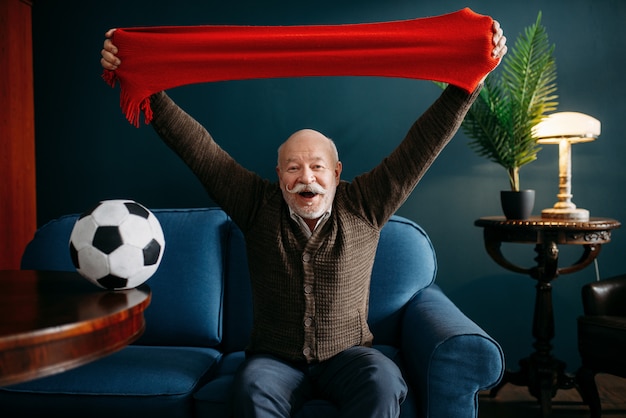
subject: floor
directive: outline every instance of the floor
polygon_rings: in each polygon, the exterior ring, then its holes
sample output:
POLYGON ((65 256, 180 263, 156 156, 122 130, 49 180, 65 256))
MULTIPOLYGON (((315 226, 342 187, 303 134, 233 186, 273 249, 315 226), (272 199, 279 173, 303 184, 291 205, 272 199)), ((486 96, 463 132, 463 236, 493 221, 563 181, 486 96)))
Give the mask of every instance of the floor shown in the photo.
MULTIPOLYGON (((528 388, 507 384, 499 392, 496 397, 491 398, 488 392, 481 392, 479 399, 480 404, 479 411, 479 418, 517 418, 540 417, 540 411, 536 399, 528 393, 528 388)), ((626 380, 608 375, 598 375, 596 379, 602 404, 603 412, 602 416, 608 418, 626 418, 626 380)), ((553 400, 552 417, 589 417, 589 411, 586 405, 582 403, 581 399, 575 388, 570 390, 559 390, 553 400)))

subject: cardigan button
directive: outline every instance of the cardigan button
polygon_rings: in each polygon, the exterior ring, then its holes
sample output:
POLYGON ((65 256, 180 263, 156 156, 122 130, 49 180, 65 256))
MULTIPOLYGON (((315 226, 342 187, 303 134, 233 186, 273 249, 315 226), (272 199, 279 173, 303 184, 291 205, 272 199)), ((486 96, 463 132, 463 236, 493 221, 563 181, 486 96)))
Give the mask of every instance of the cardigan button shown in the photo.
POLYGON ((311 352, 311 351, 310 347, 305 347, 303 350, 303 355, 307 357, 310 356, 311 352))
POLYGON ((304 288, 304 293, 307 294, 311 294, 313 289, 313 286, 309 284, 310 285, 305 285, 304 288))
POLYGON ((313 319, 311 317, 307 317, 304 321, 304 326, 306 327, 310 327, 313 323, 313 319))
POLYGON ((311 259, 311 254, 309 253, 304 253, 302 256, 302 258, 303 262, 308 263, 311 259))

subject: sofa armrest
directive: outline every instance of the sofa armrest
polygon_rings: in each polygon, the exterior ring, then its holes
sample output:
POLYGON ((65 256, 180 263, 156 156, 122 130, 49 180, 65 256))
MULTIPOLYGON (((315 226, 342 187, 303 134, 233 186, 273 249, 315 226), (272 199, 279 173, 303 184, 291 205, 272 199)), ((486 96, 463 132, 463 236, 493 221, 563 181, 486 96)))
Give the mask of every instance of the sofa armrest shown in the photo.
POLYGON ((402 325, 401 350, 406 367, 407 377, 416 393, 423 416, 431 418, 470 417, 474 418, 478 416, 478 392, 495 386, 502 378, 504 371, 504 354, 498 343, 460 311, 438 286, 431 285, 419 293, 408 303, 402 325))
POLYGON ((589 283, 583 286, 581 291, 582 295, 583 308, 586 315, 622 316, 626 316, 626 305, 624 302, 626 299, 626 274, 617 276, 594 282, 589 283))

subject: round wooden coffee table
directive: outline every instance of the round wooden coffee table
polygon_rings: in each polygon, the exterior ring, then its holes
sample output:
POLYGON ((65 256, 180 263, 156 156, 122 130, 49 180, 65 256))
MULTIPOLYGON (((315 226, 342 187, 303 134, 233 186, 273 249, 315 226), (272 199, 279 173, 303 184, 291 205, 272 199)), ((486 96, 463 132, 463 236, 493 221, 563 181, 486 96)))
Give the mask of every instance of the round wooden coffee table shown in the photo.
POLYGON ((127 290, 108 291, 97 287, 74 272, 33 271, 29 270, 0 270, 0 387, 68 370, 115 352, 137 339, 145 329, 144 311, 151 301, 150 289, 145 285, 127 290))

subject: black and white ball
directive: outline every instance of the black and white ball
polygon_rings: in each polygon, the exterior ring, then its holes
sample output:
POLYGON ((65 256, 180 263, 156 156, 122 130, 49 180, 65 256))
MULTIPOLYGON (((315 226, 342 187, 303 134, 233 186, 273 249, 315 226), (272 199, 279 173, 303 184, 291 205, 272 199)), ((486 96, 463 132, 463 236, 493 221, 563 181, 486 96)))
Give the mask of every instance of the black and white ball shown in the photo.
POLYGON ((137 287, 150 278, 156 271, 161 261, 165 245, 164 235, 160 224, 154 214, 144 206, 131 200, 106 200, 100 202, 92 209, 82 214, 76 222, 71 233, 69 245, 72 261, 78 272, 84 277, 102 288, 111 289, 125 289, 137 287))

